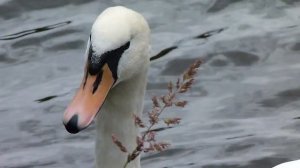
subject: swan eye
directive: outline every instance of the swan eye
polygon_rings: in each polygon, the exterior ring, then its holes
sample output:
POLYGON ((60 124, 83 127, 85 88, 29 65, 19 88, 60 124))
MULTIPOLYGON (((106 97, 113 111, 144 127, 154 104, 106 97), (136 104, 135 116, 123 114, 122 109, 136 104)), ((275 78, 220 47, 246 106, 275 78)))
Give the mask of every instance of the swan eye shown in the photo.
POLYGON ((130 46, 130 41, 127 42, 118 48, 108 51, 99 56, 93 49, 92 45, 90 45, 88 55, 88 65, 87 69, 90 75, 98 75, 102 73, 102 66, 103 68, 104 64, 107 64, 111 71, 115 80, 117 80, 118 76, 117 75, 117 69, 119 61, 122 55, 130 46))
POLYGON ((122 55, 125 51, 126 50, 130 47, 130 41, 129 41, 120 47, 116 49, 103 54, 104 58, 106 58, 106 61, 109 67, 112 72, 114 78, 116 81, 118 77, 117 74, 118 67, 119 61, 122 55))

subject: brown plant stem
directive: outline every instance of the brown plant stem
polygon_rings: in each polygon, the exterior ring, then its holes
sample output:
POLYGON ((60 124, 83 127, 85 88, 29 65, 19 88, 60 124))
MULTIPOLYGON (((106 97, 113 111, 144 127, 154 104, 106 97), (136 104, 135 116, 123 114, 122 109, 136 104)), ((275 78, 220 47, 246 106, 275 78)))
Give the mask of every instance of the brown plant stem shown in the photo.
MULTIPOLYGON (((123 167, 123 168, 127 168, 125 167, 138 156, 139 156, 142 151, 143 144, 139 144, 134 150, 131 154, 128 154, 128 158, 123 167)), ((145 141, 145 139, 147 135, 151 130, 152 128, 155 124, 156 123, 152 123, 150 126, 149 125, 147 129, 144 133, 141 139, 143 140, 141 141, 145 141)), ((159 117, 163 111, 164 111, 167 106, 165 105, 159 110, 161 111, 159 111, 157 116, 159 117)))
POLYGON ((179 100, 176 98, 177 94, 181 94, 186 92, 190 89, 193 84, 195 80, 194 78, 197 73, 197 71, 200 66, 202 62, 201 60, 196 60, 193 64, 189 66, 185 72, 183 73, 182 77, 178 79, 175 85, 171 82, 168 83, 168 93, 160 97, 153 97, 152 99, 153 107, 152 111, 148 113, 149 121, 149 126, 146 125, 138 116, 134 115, 134 119, 135 125, 141 128, 147 128, 145 132, 143 132, 141 137, 139 136, 136 137, 137 145, 135 149, 131 152, 128 152, 126 148, 118 139, 115 135, 112 135, 112 139, 114 143, 118 146, 121 151, 127 154, 127 159, 122 168, 126 168, 130 162, 136 159, 142 152, 157 151, 161 151, 167 148, 170 144, 162 142, 157 142, 155 138, 155 132, 151 129, 161 120, 163 120, 165 124, 169 127, 171 125, 179 124, 181 119, 177 117, 171 118, 167 118, 165 119, 159 118, 165 109, 172 106, 180 107, 184 108, 187 103, 187 100, 179 100), (145 143, 149 143, 149 147, 145 148, 145 143))

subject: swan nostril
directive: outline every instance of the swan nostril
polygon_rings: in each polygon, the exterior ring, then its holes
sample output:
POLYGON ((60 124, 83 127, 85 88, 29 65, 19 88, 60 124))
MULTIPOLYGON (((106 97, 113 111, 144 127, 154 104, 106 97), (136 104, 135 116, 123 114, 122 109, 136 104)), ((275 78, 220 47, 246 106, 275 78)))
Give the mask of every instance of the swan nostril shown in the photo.
POLYGON ((78 115, 74 115, 69 121, 68 123, 64 123, 66 129, 69 133, 74 134, 78 133, 80 130, 78 127, 78 115))

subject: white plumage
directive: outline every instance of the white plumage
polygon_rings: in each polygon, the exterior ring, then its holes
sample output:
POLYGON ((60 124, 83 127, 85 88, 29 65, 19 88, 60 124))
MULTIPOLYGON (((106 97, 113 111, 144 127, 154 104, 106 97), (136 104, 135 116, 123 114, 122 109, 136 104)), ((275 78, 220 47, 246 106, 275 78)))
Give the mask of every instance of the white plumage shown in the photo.
MULTIPOLYGON (((112 142, 111 135, 115 133, 128 149, 131 152, 136 146, 136 136, 139 135, 139 130, 135 125, 133 119, 133 114, 140 116, 143 109, 143 101, 146 85, 147 71, 149 64, 149 37, 150 31, 148 25, 143 17, 138 13, 124 7, 119 6, 106 9, 96 20, 92 28, 92 43, 96 52, 101 53, 116 48, 130 40, 130 47, 122 56, 119 62, 118 69, 118 82, 110 92, 106 99, 106 101, 101 110, 101 115, 97 115, 97 131, 96 152, 97 168, 121 168, 126 161, 127 155, 119 150, 112 142)), ((140 168, 140 158, 138 158, 126 167, 130 168, 140 168)))
MULTIPOLYGON (((67 130, 71 133, 77 133, 81 130, 87 127, 96 116, 96 128, 97 132, 96 147, 96 168, 122 168, 127 160, 127 154, 120 151, 116 145, 112 142, 112 133, 117 136, 129 152, 133 151, 137 145, 136 138, 139 134, 139 128, 135 125, 133 117, 135 115, 140 116, 143 109, 143 102, 146 86, 147 73, 150 61, 149 58, 149 49, 150 29, 145 19, 139 13, 124 7, 119 6, 108 8, 99 15, 92 27, 90 40, 87 46, 85 76, 82 83, 69 106, 66 110, 64 116, 64 124, 67 130)), ((127 168, 140 168, 140 156, 125 167, 127 168)))
POLYGON ((280 164, 272 168, 300 168, 300 160, 294 160, 296 161, 292 161, 280 164))

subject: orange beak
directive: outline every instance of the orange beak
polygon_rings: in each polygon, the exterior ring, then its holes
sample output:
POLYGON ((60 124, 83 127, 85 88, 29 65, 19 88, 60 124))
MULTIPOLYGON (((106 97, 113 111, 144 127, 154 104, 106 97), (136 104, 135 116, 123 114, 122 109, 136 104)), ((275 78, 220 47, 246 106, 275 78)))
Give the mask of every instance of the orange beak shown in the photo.
POLYGON ((112 87, 115 81, 111 70, 107 64, 104 65, 101 72, 95 75, 90 75, 87 69, 85 76, 80 87, 77 92, 72 101, 67 108, 64 114, 63 122, 68 132, 73 133, 73 134, 77 133, 81 130, 89 126, 102 106, 109 91, 112 87))

